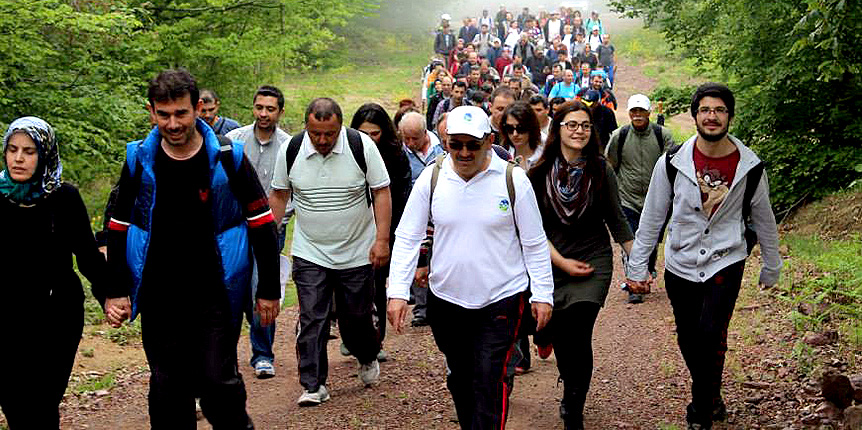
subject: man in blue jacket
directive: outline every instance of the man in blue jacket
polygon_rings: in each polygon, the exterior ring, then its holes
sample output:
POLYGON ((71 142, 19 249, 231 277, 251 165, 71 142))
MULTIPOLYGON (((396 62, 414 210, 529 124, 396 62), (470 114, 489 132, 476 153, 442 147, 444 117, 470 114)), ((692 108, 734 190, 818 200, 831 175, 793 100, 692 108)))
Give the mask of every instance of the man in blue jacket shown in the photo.
POLYGON ((148 94, 152 115, 158 124, 143 141, 129 143, 108 234, 109 264, 114 277, 113 290, 107 293, 106 318, 116 327, 126 318, 144 314, 142 325, 143 344, 151 372, 149 398, 150 421, 152 429, 196 429, 194 398, 200 397, 203 414, 215 428, 254 428, 245 408, 246 391, 237 367, 237 346, 243 307, 251 300, 250 283, 253 249, 257 257, 258 277, 256 307, 263 325, 271 324, 278 314, 279 284, 275 223, 265 195, 253 168, 243 154, 242 143, 221 142, 211 128, 198 116, 202 105, 195 79, 184 69, 164 71, 150 82, 148 94))
POLYGON ((781 264, 776 223, 769 200, 768 185, 762 163, 754 152, 727 132, 734 115, 735 100, 731 90, 722 84, 705 83, 692 96, 691 111, 698 133, 680 146, 665 153, 655 164, 627 270, 627 284, 634 293, 648 292, 648 259, 657 242, 668 212, 672 208, 665 251, 665 287, 672 306, 677 327, 678 343, 692 378, 692 401, 687 408, 688 430, 711 429, 712 422, 727 419, 727 409, 721 397, 721 380, 727 344, 727 329, 741 285, 745 261, 750 252, 749 227, 755 234, 761 248, 762 264, 759 282, 766 286, 774 286, 778 280, 781 264))

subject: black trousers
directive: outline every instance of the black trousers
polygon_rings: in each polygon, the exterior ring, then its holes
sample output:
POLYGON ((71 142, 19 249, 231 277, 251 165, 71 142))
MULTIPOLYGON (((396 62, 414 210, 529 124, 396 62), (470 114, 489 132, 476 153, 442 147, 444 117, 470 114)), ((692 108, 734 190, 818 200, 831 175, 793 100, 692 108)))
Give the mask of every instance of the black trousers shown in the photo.
POLYGON ((584 407, 591 380, 593 369, 592 335, 596 319, 601 306, 597 303, 591 302, 578 302, 561 309, 555 309, 548 325, 542 331, 537 334, 538 343, 545 344, 549 339, 553 346, 558 368, 564 387, 564 391, 560 409, 562 420, 576 422, 582 420, 584 407))
POLYGON ((237 345, 240 332, 231 315, 225 294, 215 294, 216 297, 203 297, 196 301, 180 319, 176 309, 170 312, 162 306, 150 302, 151 306, 142 312, 142 341, 151 372, 149 397, 149 412, 152 429, 197 429, 194 398, 199 397, 203 413, 214 429, 240 429, 253 428, 246 410, 246 390, 237 365, 237 345))
POLYGON ((0 405, 10 429, 50 429, 55 430, 59 428, 59 406, 68 384, 84 325, 84 310, 79 298, 56 298, 49 301, 45 314, 50 316, 50 321, 36 322, 25 330, 20 326, 24 318, 11 318, 3 319, 4 352, 0 352, 0 367, 2 374, 0 381, 0 405), (43 366, 35 372, 28 371, 25 359, 29 356, 43 360, 43 366))
POLYGON ((727 330, 739 292, 744 268, 744 260, 724 268, 711 278, 703 282, 692 282, 675 275, 669 271, 665 271, 665 284, 676 322, 678 342, 681 352, 692 377, 692 402, 689 406, 687 417, 688 422, 702 424, 706 429, 711 427, 713 409, 721 399, 720 393, 725 356, 727 349, 727 330))
POLYGON ((514 370, 509 363, 515 351, 515 342, 525 304, 524 293, 519 293, 479 309, 467 309, 439 298, 428 290, 428 319, 436 344, 446 358, 450 373, 447 378, 447 386, 453 398, 461 430, 504 429, 508 411, 508 399, 512 389, 514 370))
POLYGON ((375 279, 371 265, 339 270, 326 268, 298 257, 293 257, 293 278, 296 285, 300 308, 299 329, 296 345, 301 385, 308 391, 317 391, 320 385, 325 385, 328 375, 328 364, 327 345, 332 317, 331 311, 334 297, 336 311, 343 342, 348 349, 361 363, 366 364, 375 360, 380 348, 377 329, 374 325, 372 315, 375 290, 375 279))
POLYGON ((385 338, 387 321, 387 306, 388 302, 386 292, 386 284, 389 272, 389 264, 385 266, 374 270, 374 323, 378 333, 378 337, 382 350, 382 345, 385 338))

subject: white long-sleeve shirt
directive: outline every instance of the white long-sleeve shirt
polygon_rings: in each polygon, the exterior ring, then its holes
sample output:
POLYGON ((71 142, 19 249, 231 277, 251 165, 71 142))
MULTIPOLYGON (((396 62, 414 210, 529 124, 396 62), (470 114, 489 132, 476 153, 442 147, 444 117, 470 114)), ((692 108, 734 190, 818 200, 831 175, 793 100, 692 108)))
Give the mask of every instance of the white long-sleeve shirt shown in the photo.
POLYGON ((531 302, 553 303, 553 282, 549 249, 534 191, 524 171, 517 167, 513 173, 515 192, 514 216, 520 236, 516 232, 506 184, 506 162, 490 153, 491 161, 489 167, 466 182, 453 169, 450 157, 444 160, 433 196, 433 202, 429 203, 430 185, 433 168, 426 168, 416 181, 395 234, 396 238, 391 260, 388 297, 407 300, 415 271, 422 241, 426 235, 430 204, 433 208, 434 237, 429 279, 431 291, 439 298, 468 309, 478 309, 531 288, 531 302))

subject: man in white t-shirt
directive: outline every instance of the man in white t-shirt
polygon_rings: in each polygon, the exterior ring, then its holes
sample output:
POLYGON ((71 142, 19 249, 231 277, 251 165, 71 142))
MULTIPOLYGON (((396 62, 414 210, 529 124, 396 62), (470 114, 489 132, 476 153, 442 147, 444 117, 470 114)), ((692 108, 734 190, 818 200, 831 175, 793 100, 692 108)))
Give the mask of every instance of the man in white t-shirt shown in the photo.
POLYGON ((529 299, 539 330, 550 320, 553 300, 553 285, 549 250, 534 192, 524 171, 516 167, 508 174, 508 163, 492 153, 490 119, 480 107, 464 106, 452 110, 447 117, 448 156, 440 162, 442 166, 425 169, 416 181, 397 230, 390 273, 388 317, 398 333, 403 329, 407 313, 407 300, 429 219, 435 227, 430 268, 427 317, 438 347, 445 356, 450 371, 447 381, 462 428, 502 428, 505 421, 509 394, 512 389, 514 369, 507 365, 507 357, 513 353, 528 290, 533 294, 529 299), (515 198, 511 202, 507 179, 510 174, 515 198))
POLYGON ((293 272, 300 307, 299 328, 296 347, 299 367, 299 379, 304 391, 298 400, 299 406, 314 406, 329 399, 329 393, 325 385, 328 374, 327 342, 330 331, 332 301, 334 296, 339 325, 344 344, 360 363, 359 377, 366 386, 378 382, 379 366, 376 358, 380 348, 377 331, 372 320, 374 289, 373 269, 387 264, 389 257, 389 237, 391 214, 391 200, 388 175, 377 147, 367 135, 344 127, 342 111, 334 99, 318 98, 311 102, 305 114, 306 130, 280 148, 273 176, 270 200, 276 220, 281 220, 288 200, 292 195, 296 217, 292 242, 293 272))

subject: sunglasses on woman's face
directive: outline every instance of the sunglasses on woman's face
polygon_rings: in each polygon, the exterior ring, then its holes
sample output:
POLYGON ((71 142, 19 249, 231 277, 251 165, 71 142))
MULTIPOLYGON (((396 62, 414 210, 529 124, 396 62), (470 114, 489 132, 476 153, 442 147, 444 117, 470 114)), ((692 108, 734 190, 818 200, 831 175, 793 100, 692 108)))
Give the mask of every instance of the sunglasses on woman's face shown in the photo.
POLYGON ((516 125, 504 124, 502 128, 505 134, 510 134, 515 131, 519 134, 526 134, 529 132, 529 128, 525 125, 520 124, 516 125))
POLYGON ((450 140, 448 144, 449 148, 455 151, 459 151, 465 147, 469 151, 477 151, 481 149, 482 145, 482 141, 472 140, 467 142, 463 142, 455 140, 450 140))

